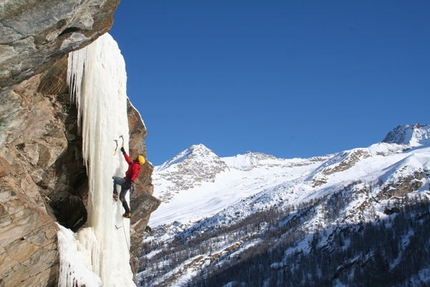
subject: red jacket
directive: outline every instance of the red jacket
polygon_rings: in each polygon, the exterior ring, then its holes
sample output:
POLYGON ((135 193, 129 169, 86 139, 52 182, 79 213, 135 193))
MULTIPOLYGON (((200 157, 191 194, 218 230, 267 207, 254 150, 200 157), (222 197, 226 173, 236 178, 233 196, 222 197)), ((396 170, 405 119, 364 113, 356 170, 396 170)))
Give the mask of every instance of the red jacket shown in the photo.
POLYGON ((128 180, 132 180, 134 182, 137 178, 139 174, 141 168, 140 164, 136 161, 132 161, 129 156, 125 153, 124 154, 125 159, 129 165, 129 167, 127 171, 126 172, 126 177, 124 177, 128 180))

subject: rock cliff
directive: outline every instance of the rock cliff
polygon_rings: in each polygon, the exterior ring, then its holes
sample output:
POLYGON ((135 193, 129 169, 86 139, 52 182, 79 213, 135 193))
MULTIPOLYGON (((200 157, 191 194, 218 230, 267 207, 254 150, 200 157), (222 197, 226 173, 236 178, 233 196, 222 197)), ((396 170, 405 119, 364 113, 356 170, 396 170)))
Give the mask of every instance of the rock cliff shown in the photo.
MULTIPOLYGON (((85 226, 87 215, 86 203, 88 190, 87 174, 82 158, 82 139, 77 128, 77 110, 69 94, 67 83, 67 54, 92 42, 111 28, 113 21, 113 15, 120 0, 83 0, 78 2, 67 0, 11 0, 0 4, 0 115, 0 266, 0 286, 57 286, 59 266, 57 240, 58 223, 75 231, 85 226)), ((135 193, 132 197, 132 253, 137 257, 142 239, 150 214, 161 202, 152 195, 151 175, 153 168, 149 163, 143 166, 135 193)), ((128 109, 130 132, 130 156, 139 153, 147 156, 144 141, 147 131, 138 113, 129 102, 128 109)))

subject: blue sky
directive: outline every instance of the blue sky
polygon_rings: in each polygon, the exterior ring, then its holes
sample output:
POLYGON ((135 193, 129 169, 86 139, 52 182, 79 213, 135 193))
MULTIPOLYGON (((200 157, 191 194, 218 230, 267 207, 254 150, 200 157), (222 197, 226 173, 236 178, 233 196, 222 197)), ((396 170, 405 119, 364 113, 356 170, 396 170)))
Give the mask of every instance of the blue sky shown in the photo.
POLYGON ((115 21, 110 33, 118 43, 126 62, 127 76, 127 94, 144 119, 148 132, 146 140, 148 159, 155 165, 160 165, 191 145, 202 143, 220 156, 231 156, 249 151, 260 152, 285 158, 317 156, 359 147, 366 147, 383 139, 387 133, 398 125, 421 123, 430 124, 430 1, 245 1, 225 0, 175 1, 154 0, 150 1, 122 1, 114 15, 115 21))

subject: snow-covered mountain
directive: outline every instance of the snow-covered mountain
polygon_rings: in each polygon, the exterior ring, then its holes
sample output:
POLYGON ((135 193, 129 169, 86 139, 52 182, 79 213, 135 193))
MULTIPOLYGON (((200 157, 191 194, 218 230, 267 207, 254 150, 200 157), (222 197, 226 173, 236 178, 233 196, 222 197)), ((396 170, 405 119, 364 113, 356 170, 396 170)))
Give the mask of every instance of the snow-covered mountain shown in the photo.
POLYGON ((221 158, 201 144, 191 147, 156 169, 153 176, 155 194, 164 201, 150 219, 152 230, 143 243, 144 254, 140 276, 141 286, 406 286, 427 286, 430 282, 430 252, 426 224, 430 223, 429 195, 430 157, 430 125, 409 125, 396 128, 385 137, 384 141, 370 146, 307 159, 283 159, 260 153, 251 153, 221 158))
POLYGON ((176 156, 162 165, 157 167, 155 167, 153 175, 154 181, 157 185, 162 186, 163 191, 158 194, 159 198, 166 203, 178 193, 178 191, 191 189, 200 186, 205 183, 210 182, 214 182, 217 174, 224 171, 228 170, 227 164, 223 161, 212 151, 200 143, 199 145, 194 145, 180 153, 176 156))
POLYGON ((402 144, 413 146, 428 145, 430 142, 430 137, 428 127, 419 125, 421 124, 417 124, 413 126, 405 125, 396 127, 393 131, 389 132, 383 141, 384 142, 402 144))

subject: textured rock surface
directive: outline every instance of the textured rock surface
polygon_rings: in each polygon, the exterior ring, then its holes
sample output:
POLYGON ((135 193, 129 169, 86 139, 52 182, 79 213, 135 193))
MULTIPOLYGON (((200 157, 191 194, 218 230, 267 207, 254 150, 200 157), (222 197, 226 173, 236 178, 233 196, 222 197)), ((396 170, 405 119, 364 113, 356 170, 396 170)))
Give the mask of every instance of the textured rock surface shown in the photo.
MULTIPOLYGON (((135 187, 136 192, 131 195, 130 200, 130 206, 132 211, 131 224, 131 241, 130 250, 133 257, 134 267, 135 272, 138 265, 138 259, 141 253, 141 247, 143 239, 151 213, 156 210, 161 203, 159 199, 152 196, 153 192, 152 178, 153 166, 147 161, 142 167, 137 181, 135 187)), ((138 111, 128 102, 127 109, 129 126, 130 140, 129 145, 131 157, 135 157, 141 154, 147 158, 146 146, 145 145, 144 140, 147 135, 147 131, 145 126, 138 111)))
MULTIPOLYGON (((86 205, 88 188, 87 176, 81 153, 82 140, 77 128, 77 109, 71 102, 66 80, 68 52, 85 46, 110 29, 113 21, 112 16, 120 0, 84 0, 80 1, 56 0, 13 0, 0 3, 0 102, 0 201, 0 286, 57 286, 59 266, 57 240, 57 222, 73 230, 85 226, 87 215, 86 205)), ((153 167, 147 162, 142 170, 136 192, 132 197, 132 250, 135 257, 139 255, 141 240, 151 212, 157 208, 161 201, 152 196, 151 176, 153 167)), ((147 132, 138 112, 129 104, 130 146, 130 155, 146 154, 144 140, 147 132)))
POLYGON ((11 0, 0 3, 0 88, 7 88, 45 70, 57 60, 69 52, 92 42, 111 28, 113 21, 112 16, 121 0, 84 0, 80 1, 70 0, 11 0))
POLYGON ((54 175, 45 178, 46 173, 54 172, 53 168, 57 159, 67 147, 67 139, 64 132, 64 124, 56 113, 61 109, 55 99, 36 92, 40 82, 41 75, 33 77, 19 85, 12 91, 1 97, 0 123, 2 128, 2 135, 0 149, 0 159, 2 163, 0 203, 1 218, 0 233, 1 240, 0 257, 1 265, 0 286, 55 286, 58 274, 58 258, 56 240, 57 227, 48 204, 50 194, 55 187, 58 177, 54 175))

